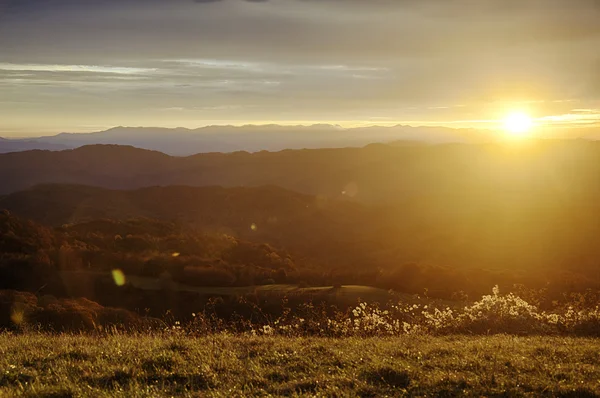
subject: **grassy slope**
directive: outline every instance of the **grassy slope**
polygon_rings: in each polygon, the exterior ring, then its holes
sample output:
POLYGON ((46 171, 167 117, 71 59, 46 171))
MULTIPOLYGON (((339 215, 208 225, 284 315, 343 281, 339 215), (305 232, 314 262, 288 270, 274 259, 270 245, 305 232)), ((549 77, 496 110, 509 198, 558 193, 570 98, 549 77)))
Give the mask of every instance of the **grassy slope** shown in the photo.
POLYGON ((0 335, 0 396, 30 396, 55 397, 88 396, 92 397, 111 396, 145 397, 150 396, 264 396, 268 395, 345 396, 478 396, 508 393, 502 396, 541 396, 600 397, 600 340, 567 338, 525 338, 510 336, 472 337, 430 337, 408 336, 390 339, 324 339, 215 336, 192 338, 170 333, 165 335, 113 336, 103 338, 88 336, 49 336, 36 334, 0 335))

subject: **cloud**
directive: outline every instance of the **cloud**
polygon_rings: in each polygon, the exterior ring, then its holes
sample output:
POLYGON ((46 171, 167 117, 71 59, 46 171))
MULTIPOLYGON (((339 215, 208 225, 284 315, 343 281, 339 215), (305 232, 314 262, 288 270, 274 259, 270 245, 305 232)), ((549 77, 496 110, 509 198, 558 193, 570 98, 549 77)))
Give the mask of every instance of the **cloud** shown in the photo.
MULTIPOLYGON (((201 3, 199 4, 206 3, 212 3, 224 1, 226 0, 191 0, 195 3, 201 3)), ((241 0, 244 1, 252 3, 258 3, 267 2, 270 0, 241 0)))
POLYGON ((47 64, 21 64, 1 63, 0 61, 0 71, 20 71, 43 72, 82 72, 103 73, 132 75, 133 74, 142 74, 156 72, 156 68, 146 68, 124 67, 89 65, 69 65, 47 64))
MULTIPOLYGON (((599 68, 600 14, 599 1, 525 0, 437 0, 419 1, 397 0, 202 0, 0 0, 0 101, 11 100, 39 102, 62 117, 69 117, 69 104, 93 118, 115 113, 143 114, 143 109, 184 108, 199 112, 196 124, 209 117, 226 118, 226 111, 238 118, 266 120, 276 117, 295 120, 311 118, 391 118, 397 120, 420 120, 445 117, 480 119, 477 110, 493 113, 500 102, 547 101, 532 106, 549 108, 552 101, 572 99, 582 101, 576 107, 596 109, 600 94, 599 68), (214 103, 239 105, 236 112, 223 108, 215 109, 214 103)), ((570 109, 551 105, 555 115, 570 114, 570 109)), ((98 124, 99 120, 90 120, 85 124, 98 124)))

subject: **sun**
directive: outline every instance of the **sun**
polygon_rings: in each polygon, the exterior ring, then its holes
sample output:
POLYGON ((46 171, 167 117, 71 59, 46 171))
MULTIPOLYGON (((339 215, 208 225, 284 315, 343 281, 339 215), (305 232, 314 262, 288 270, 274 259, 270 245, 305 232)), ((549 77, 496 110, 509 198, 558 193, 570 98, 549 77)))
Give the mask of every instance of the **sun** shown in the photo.
POLYGON ((513 112, 504 117, 504 129, 507 134, 513 137, 524 137, 529 135, 533 126, 533 121, 531 117, 525 113, 521 112, 513 112))

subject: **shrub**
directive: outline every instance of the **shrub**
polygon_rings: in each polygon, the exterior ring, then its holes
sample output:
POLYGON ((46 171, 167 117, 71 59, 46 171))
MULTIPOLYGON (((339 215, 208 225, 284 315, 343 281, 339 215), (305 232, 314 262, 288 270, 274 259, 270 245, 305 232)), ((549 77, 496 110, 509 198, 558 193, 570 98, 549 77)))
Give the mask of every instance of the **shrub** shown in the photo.
POLYGON ((282 334, 286 335, 303 334, 330 336, 390 336, 410 333, 445 334, 491 334, 501 333, 525 335, 540 334, 549 335, 569 334, 591 336, 600 336, 600 305, 592 308, 577 310, 571 307, 553 312, 542 311, 512 293, 501 295, 496 285, 490 295, 485 295, 480 300, 461 308, 440 307, 439 305, 398 303, 382 308, 375 304, 362 303, 345 313, 337 312, 332 316, 322 309, 307 305, 302 316, 294 315, 289 311, 269 325, 253 325, 253 334, 282 334))
POLYGON ((43 296, 39 298, 32 293, 0 290, 0 328, 22 330, 30 328, 37 328, 53 331, 70 331, 85 330, 90 331, 114 327, 138 330, 150 326, 156 326, 160 323, 154 319, 141 317, 127 310, 104 307, 95 302, 84 298, 70 299, 58 299, 51 296, 43 296))

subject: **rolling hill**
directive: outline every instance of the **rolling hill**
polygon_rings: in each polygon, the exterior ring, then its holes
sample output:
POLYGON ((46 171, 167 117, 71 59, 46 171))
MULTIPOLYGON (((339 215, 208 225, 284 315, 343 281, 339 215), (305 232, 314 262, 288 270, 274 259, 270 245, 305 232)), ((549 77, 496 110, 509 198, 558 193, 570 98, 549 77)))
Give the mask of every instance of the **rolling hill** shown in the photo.
POLYGON ((158 152, 120 146, 98 145, 57 152, 40 151, 0 154, 0 194, 6 194, 44 183, 80 184, 115 189, 133 189, 159 185, 220 186, 229 187, 273 185, 311 195, 385 205, 399 205, 436 200, 440 206, 454 203, 480 206, 489 200, 507 202, 518 200, 539 206, 551 202, 594 201, 600 192, 600 143, 584 141, 545 141, 511 145, 391 145, 375 144, 360 148, 325 149, 249 153, 245 152, 200 154, 186 157, 174 157, 158 152))

